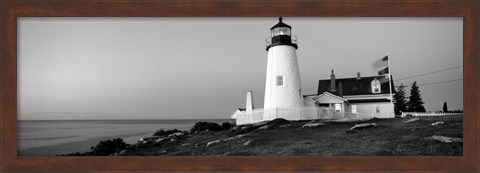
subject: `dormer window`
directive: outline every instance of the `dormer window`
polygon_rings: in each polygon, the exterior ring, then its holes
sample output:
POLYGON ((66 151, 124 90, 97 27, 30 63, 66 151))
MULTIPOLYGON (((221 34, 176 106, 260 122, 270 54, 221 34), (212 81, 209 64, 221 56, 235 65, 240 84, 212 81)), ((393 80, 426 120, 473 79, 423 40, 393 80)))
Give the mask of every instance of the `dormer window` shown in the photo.
POLYGON ((372 93, 381 93, 380 81, 379 80, 375 78, 371 83, 372 93))

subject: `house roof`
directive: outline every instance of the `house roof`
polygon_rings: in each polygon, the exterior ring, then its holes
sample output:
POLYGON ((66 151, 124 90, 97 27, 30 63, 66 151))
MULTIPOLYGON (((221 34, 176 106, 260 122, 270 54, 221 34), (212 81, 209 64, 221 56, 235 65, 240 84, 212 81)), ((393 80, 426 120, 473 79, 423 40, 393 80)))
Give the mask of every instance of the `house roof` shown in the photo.
POLYGON ((314 97, 312 98, 316 100, 318 98, 325 96, 333 98, 339 100, 346 102, 347 102, 349 101, 341 97, 336 95, 329 92, 325 92, 321 94, 314 97))
POLYGON ((386 102, 392 102, 388 99, 362 99, 360 100, 349 100, 350 103, 371 103, 386 102))
POLYGON ((244 108, 237 108, 237 110, 235 110, 235 112, 231 115, 231 119, 235 119, 236 117, 237 112, 241 112, 247 110, 244 108))
MULTIPOLYGON (((325 92, 329 92, 336 95, 340 96, 339 89, 340 91, 339 85, 341 82, 342 86, 341 91, 342 89, 343 96, 354 95, 369 95, 388 94, 390 93, 388 81, 390 80, 384 75, 378 76, 361 77, 358 79, 357 77, 349 78, 341 78, 335 79, 335 86, 337 87, 335 91, 330 91, 330 79, 319 80, 318 90, 317 94, 319 95, 325 92), (380 85, 381 91, 380 93, 372 93, 371 88, 371 83, 375 78, 380 81, 380 85)), ((396 88, 392 87, 392 93, 395 93, 395 89, 396 88)), ((393 87, 393 77, 391 81, 393 87)))

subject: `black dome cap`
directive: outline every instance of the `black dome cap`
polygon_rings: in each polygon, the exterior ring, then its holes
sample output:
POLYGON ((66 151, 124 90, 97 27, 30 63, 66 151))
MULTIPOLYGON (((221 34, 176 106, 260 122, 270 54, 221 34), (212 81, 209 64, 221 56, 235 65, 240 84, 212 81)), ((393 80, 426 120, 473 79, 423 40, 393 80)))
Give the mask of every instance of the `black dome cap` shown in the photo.
POLYGON ((272 27, 271 28, 272 31, 274 28, 281 27, 287 27, 291 29, 291 26, 288 25, 282 22, 282 17, 279 17, 279 23, 278 23, 272 27))

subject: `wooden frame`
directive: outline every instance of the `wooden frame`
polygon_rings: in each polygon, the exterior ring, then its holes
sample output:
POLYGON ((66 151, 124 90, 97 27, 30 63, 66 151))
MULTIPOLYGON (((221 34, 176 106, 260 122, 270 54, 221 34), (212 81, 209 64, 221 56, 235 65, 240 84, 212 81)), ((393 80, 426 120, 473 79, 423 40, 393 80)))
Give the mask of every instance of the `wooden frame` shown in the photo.
POLYGON ((59 171, 70 172, 129 171, 133 172, 150 171, 307 171, 389 171, 466 172, 479 172, 479 166, 479 75, 479 15, 480 3, 475 0, 458 1, 450 0, 445 0, 437 2, 425 0, 394 2, 396 1, 350 2, 284 1, 280 2, 254 1, 243 2, 239 1, 150 1, 108 0, 103 1, 89 0, 55 0, 32 0, 2 0, 0 9, 1 21, 1 55, 0 59, 1 95, 1 139, 1 172, 16 172, 39 171, 50 172, 59 171), (414 156, 394 157, 380 157, 376 156, 362 157, 242 157, 128 157, 18 157, 16 150, 17 70, 17 26, 16 19, 23 16, 102 16, 115 17, 132 16, 136 17, 145 16, 280 16, 356 16, 377 17, 381 16, 390 17, 445 17, 449 16, 463 17, 464 33, 463 37, 464 59, 464 150, 463 156, 451 157, 418 157, 414 156))

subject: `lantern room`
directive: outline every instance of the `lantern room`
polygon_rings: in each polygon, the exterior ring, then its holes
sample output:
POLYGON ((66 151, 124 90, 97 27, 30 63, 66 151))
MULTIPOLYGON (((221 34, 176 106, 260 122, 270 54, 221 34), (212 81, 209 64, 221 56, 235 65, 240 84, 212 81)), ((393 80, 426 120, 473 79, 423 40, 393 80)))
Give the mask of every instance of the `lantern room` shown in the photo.
POLYGON ((281 16, 278 23, 272 27, 271 28, 271 36, 267 37, 266 42, 266 48, 268 52, 268 49, 274 46, 281 45, 289 45, 295 47, 296 49, 298 48, 297 43, 297 38, 296 36, 291 34, 291 26, 287 25, 288 24, 283 23, 282 18, 281 16))

